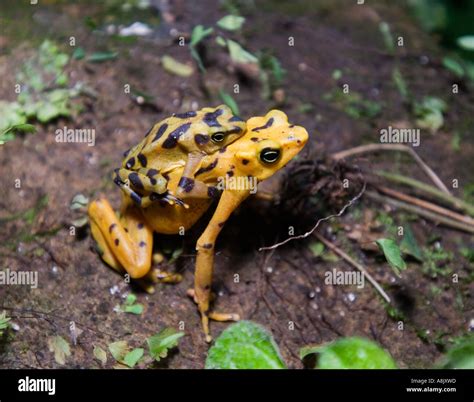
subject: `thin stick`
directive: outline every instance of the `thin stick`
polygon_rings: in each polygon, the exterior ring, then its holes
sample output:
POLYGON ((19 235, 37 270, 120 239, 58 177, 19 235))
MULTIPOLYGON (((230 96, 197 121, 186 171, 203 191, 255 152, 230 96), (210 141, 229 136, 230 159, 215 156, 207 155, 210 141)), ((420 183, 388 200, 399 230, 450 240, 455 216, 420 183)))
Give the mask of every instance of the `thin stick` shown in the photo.
POLYGON ((399 151, 406 152, 412 156, 439 189, 445 193, 450 195, 450 192, 441 180, 436 174, 421 158, 411 147, 401 144, 367 144, 332 154, 331 157, 336 160, 343 159, 358 154, 369 152, 390 150, 391 151, 399 151))
POLYGON ((392 303, 390 298, 380 285, 368 272, 363 266, 331 242, 322 236, 320 233, 316 232, 315 235, 323 244, 350 264, 361 272, 385 300, 389 303, 392 303))
POLYGON ((469 204, 458 198, 440 191, 436 188, 424 183, 414 179, 405 176, 384 171, 376 171, 375 174, 382 177, 397 183, 400 183, 414 188, 422 191, 423 192, 434 196, 441 200, 446 202, 455 207, 468 213, 469 215, 474 216, 474 206, 469 204))
POLYGON ((375 185, 378 190, 382 192, 391 196, 407 202, 418 206, 446 216, 455 220, 474 226, 474 219, 471 218, 452 211, 429 202, 400 192, 386 187, 382 186, 375 185))
POLYGON ((375 192, 367 191, 366 195, 370 198, 377 201, 389 204, 398 208, 406 210, 415 213, 428 219, 435 222, 443 224, 450 227, 471 233, 474 233, 474 227, 465 224, 461 222, 455 221, 447 217, 434 213, 425 210, 425 209, 400 201, 391 198, 386 196, 383 196, 375 192))
POLYGON ((311 230, 301 235, 293 236, 290 237, 281 242, 277 243, 273 245, 259 248, 259 251, 276 249, 276 248, 289 242, 293 240, 299 239, 303 239, 309 236, 318 228, 319 224, 323 222, 331 219, 337 217, 339 217, 362 196, 365 191, 366 187, 365 181, 362 190, 346 204, 343 207, 337 214, 330 215, 326 217, 319 219, 316 223, 311 230))

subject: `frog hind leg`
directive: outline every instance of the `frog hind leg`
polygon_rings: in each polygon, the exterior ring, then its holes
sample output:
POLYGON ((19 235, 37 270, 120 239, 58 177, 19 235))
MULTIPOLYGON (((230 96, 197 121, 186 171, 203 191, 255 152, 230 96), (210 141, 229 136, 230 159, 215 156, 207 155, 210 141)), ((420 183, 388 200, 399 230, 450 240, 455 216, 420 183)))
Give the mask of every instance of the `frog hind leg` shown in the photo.
POLYGON ((207 342, 212 340, 209 330, 209 319, 220 321, 239 320, 239 314, 210 312, 209 310, 214 259, 214 249, 217 238, 225 222, 231 214, 249 194, 248 191, 224 191, 216 209, 208 225, 203 233, 198 240, 196 247, 197 252, 194 289, 191 293, 198 306, 199 311, 201 315, 202 326, 207 342))
POLYGON ((177 205, 187 206, 182 200, 175 196, 167 190, 167 180, 154 169, 149 169, 147 174, 130 170, 123 168, 115 169, 114 183, 118 185, 121 190, 138 206, 142 208, 146 208, 156 201, 162 201, 172 205, 176 203, 177 205), (144 193, 148 193, 148 195, 143 195, 144 193))
POLYGON ((141 213, 137 208, 131 207, 127 208, 121 220, 118 219, 115 213, 107 200, 103 198, 91 202, 88 209, 88 213, 90 218, 92 234, 99 245, 103 252, 102 256, 106 262, 115 269, 119 263, 132 278, 136 279, 144 277, 150 271, 151 265, 151 258, 153 242, 153 232, 146 224, 141 213), (123 225, 126 221, 126 227, 123 225))

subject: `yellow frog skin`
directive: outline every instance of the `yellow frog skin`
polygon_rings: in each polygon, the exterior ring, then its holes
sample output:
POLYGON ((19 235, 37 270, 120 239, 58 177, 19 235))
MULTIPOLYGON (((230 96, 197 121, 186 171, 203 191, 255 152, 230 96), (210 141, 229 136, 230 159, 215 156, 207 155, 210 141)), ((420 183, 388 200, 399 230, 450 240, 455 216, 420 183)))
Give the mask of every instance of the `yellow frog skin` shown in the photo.
POLYGON ((176 203, 184 205, 181 198, 192 197, 194 192, 201 190, 205 187, 200 183, 194 181, 193 173, 205 155, 211 154, 228 145, 240 137, 245 131, 245 122, 238 117, 233 115, 230 109, 223 104, 215 108, 204 108, 198 111, 176 114, 155 124, 148 132, 142 141, 125 153, 121 168, 115 170, 114 182, 140 207, 146 207, 155 201, 162 200, 172 204, 176 203), (185 166, 175 194, 168 190, 167 181, 167 172, 185 166))
MULTIPOLYGON (((198 192, 188 199, 189 209, 165 203, 153 203, 146 208, 140 208, 124 194, 119 219, 105 198, 100 198, 89 205, 89 211, 92 235, 97 242, 104 261, 119 272, 124 270, 133 278, 149 278, 151 269, 153 232, 168 234, 175 234, 190 227, 199 219, 212 203, 213 189, 222 188, 223 190, 212 218, 196 244, 196 264, 194 289, 189 292, 198 306, 206 341, 210 342, 209 319, 220 321, 239 320, 238 314, 230 313, 219 313, 209 310, 216 239, 232 212, 253 192, 246 182, 260 182, 270 177, 277 171, 283 167, 299 153, 308 140, 308 132, 302 127, 289 124, 285 113, 274 109, 265 116, 250 118, 247 122, 247 131, 241 138, 216 153, 203 158, 195 174, 196 179, 206 184, 206 191, 198 192), (242 186, 235 186, 236 180, 242 186)), ((183 172, 183 166, 169 172, 168 190, 175 191, 183 172)))

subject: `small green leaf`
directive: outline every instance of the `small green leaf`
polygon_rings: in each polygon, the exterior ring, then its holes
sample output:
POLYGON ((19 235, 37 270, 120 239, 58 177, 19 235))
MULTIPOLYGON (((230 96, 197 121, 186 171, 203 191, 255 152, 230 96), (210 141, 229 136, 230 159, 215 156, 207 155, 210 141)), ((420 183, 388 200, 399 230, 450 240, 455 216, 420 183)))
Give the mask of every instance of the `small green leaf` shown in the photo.
POLYGON ((237 63, 258 63, 257 57, 252 54, 244 49, 240 44, 232 40, 228 39, 227 43, 229 54, 232 60, 237 63))
POLYGON ((83 208, 87 206, 89 202, 89 198, 82 194, 76 194, 73 198, 70 205, 70 209, 74 210, 83 208))
POLYGON ((474 336, 471 335, 466 338, 459 340, 457 344, 450 348, 444 357, 439 365, 441 368, 450 369, 474 369, 474 336))
POLYGON ((400 271, 407 269, 406 264, 401 255, 400 249, 395 241, 391 239, 379 239, 375 242, 383 252, 387 261, 398 276, 400 276, 400 271))
POLYGON ((10 325, 10 321, 11 319, 5 314, 7 314, 6 311, 2 311, 4 312, 0 313, 0 336, 2 336, 4 332, 4 330, 8 329, 10 325))
POLYGON ((136 348, 129 352, 124 356, 123 363, 127 365, 129 367, 133 368, 142 357, 144 353, 144 349, 142 348, 136 348))
POLYGON ((215 40, 218 45, 222 47, 226 47, 227 45, 226 40, 221 36, 217 36, 215 40))
POLYGON ((136 295, 135 295, 131 293, 127 295, 125 302, 126 305, 131 305, 135 303, 137 299, 136 295))
POLYGON ((474 35, 468 35, 457 38, 457 42, 458 46, 459 46, 465 50, 472 51, 474 51, 474 35))
POLYGON ((107 356, 106 351, 99 346, 94 346, 93 353, 95 358, 104 365, 106 364, 107 360, 107 356))
POLYGON ((395 49, 394 41, 389 24, 383 21, 379 25, 379 29, 382 35, 384 42, 386 48, 389 53, 394 53, 395 49))
POLYGON ((272 336, 266 329, 259 325, 250 321, 241 321, 231 325, 219 335, 214 344, 210 349, 204 366, 208 369, 280 369, 285 368, 285 364, 280 354, 280 352, 272 336))
POLYGON ((406 82, 401 73, 398 67, 395 67, 392 72, 392 79, 398 91, 404 100, 408 97, 408 88, 406 82))
POLYGON ((306 355, 317 353, 318 357, 317 368, 322 369, 393 369, 397 368, 395 363, 390 354, 375 343, 366 339, 357 337, 350 337, 348 338, 341 338, 334 342, 318 346, 309 346, 303 347, 300 351, 300 358, 303 359, 306 355))
POLYGON ((404 253, 409 255, 421 262, 423 261, 423 255, 409 224, 404 224, 404 235, 400 244, 400 250, 404 253))
POLYGON ((166 328, 147 339, 148 346, 150 355, 156 360, 159 361, 167 356, 169 350, 177 345, 179 340, 184 334, 183 332, 179 332, 172 328, 166 328))
POLYGON ((77 47, 74 51, 72 55, 72 58, 76 60, 80 60, 84 58, 85 56, 85 52, 83 48, 81 47, 77 47))
POLYGON ((458 77, 463 77, 465 73, 462 65, 455 59, 447 56, 442 59, 442 63, 444 67, 450 71, 458 77))
POLYGON ((309 247, 314 256, 317 257, 321 256, 324 251, 325 247, 323 246, 325 245, 320 242, 315 242, 311 244, 310 245, 309 247))
POLYGON ((226 30, 233 31, 240 29, 245 21, 245 18, 241 16, 233 15, 227 15, 220 19, 216 24, 221 28, 226 30))
POLYGON ((219 95, 221 99, 231 110, 233 114, 237 116, 240 114, 238 105, 232 96, 220 89, 219 91, 219 95))
POLYGON ((94 63, 99 63, 107 61, 116 59, 118 57, 118 53, 116 52, 112 52, 109 51, 105 52, 96 52, 87 57, 86 61, 94 63))
POLYGON ((126 305, 123 309, 124 312, 139 315, 143 313, 144 307, 142 304, 136 304, 132 305, 126 305))
POLYGON ((186 64, 178 62, 177 60, 168 55, 164 55, 161 59, 162 65, 165 71, 172 74, 183 77, 188 77, 193 74, 193 68, 186 64))
POLYGON ((193 30, 191 34, 190 46, 192 46, 192 47, 196 45, 200 42, 206 37, 212 34, 213 30, 213 28, 212 27, 206 28, 202 25, 198 25, 193 28, 193 30))
POLYGON ((48 338, 48 347, 50 352, 54 352, 54 357, 56 362, 61 365, 65 365, 65 358, 71 355, 70 348, 68 343, 65 339, 60 336, 57 336, 48 338))
POLYGON ((126 341, 118 341, 109 344, 108 347, 109 350, 116 361, 122 362, 125 356, 128 352, 128 346, 126 341))
POLYGON ((332 78, 337 81, 337 80, 341 79, 343 74, 341 70, 340 69, 337 69, 333 70, 332 74, 332 78))

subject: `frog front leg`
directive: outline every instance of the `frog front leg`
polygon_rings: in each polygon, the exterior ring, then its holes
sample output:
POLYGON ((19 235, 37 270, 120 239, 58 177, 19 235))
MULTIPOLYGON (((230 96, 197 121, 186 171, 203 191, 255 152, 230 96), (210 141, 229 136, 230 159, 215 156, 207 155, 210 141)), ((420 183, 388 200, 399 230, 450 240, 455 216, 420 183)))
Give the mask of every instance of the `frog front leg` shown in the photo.
POLYGON ((130 170, 123 168, 115 169, 115 176, 114 181, 127 196, 134 201, 136 205, 142 208, 145 208, 157 201, 165 201, 171 205, 175 204, 186 206, 186 204, 180 199, 169 192, 167 188, 168 181, 155 169, 149 169, 144 173, 130 170), (143 194, 147 192, 147 196, 143 194))
POLYGON ((198 240, 196 247, 197 253, 195 275, 195 285, 192 294, 200 312, 201 316, 203 328, 207 343, 212 340, 209 331, 209 319, 218 321, 239 320, 239 315, 225 313, 209 312, 212 279, 214 260, 214 249, 217 238, 223 226, 231 214, 249 195, 248 191, 225 190, 220 199, 217 207, 208 225, 203 233, 198 240))

